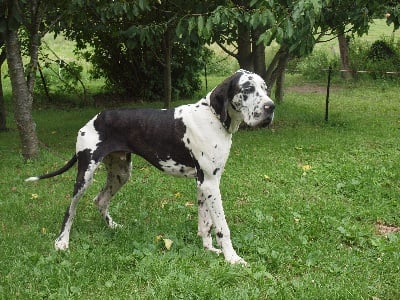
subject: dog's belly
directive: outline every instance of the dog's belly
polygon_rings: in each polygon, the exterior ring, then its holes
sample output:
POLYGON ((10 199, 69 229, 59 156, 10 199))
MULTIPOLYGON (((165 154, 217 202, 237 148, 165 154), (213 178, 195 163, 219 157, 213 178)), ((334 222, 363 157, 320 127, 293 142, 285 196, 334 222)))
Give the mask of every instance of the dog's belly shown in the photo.
POLYGON ((159 161, 159 165, 161 170, 168 174, 175 176, 182 177, 191 178, 195 178, 196 176, 196 172, 195 168, 178 163, 171 159, 164 161, 163 160, 159 161))

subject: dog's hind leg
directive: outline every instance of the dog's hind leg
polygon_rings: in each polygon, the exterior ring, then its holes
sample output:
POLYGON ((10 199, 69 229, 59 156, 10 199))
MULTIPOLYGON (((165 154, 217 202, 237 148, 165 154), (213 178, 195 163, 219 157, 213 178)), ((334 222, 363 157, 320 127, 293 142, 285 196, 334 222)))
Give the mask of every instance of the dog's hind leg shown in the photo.
POLYGON ((55 250, 64 250, 68 249, 70 232, 76 212, 77 205, 79 200, 85 191, 92 181, 94 173, 101 161, 93 159, 92 153, 90 149, 86 149, 77 153, 78 161, 78 171, 74 189, 72 201, 65 214, 60 234, 55 241, 55 250))
POLYGON ((97 206, 99 210, 105 221, 110 228, 115 228, 119 226, 117 223, 115 223, 109 213, 109 204, 111 199, 118 191, 128 180, 130 178, 131 170, 131 154, 123 152, 115 152, 106 156, 103 161, 106 167, 107 171, 107 180, 106 184, 100 193, 95 197, 94 202, 97 206))

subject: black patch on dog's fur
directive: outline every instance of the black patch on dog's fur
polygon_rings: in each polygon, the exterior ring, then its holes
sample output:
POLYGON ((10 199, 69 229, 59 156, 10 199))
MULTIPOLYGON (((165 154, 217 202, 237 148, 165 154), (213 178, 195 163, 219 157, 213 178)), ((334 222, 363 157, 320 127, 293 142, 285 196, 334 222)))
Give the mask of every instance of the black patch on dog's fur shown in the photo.
POLYGON ((94 126, 96 130, 100 135, 101 142, 96 146, 103 152, 98 154, 101 157, 105 157, 109 153, 119 151, 132 153, 140 155, 156 167, 162 170, 162 166, 160 162, 171 160, 178 164, 193 168, 195 167, 195 163, 190 152, 186 147, 183 141, 183 137, 186 131, 186 127, 182 120, 174 118, 174 109, 165 110, 149 109, 120 109, 118 110, 111 110, 100 113, 94 122, 94 126))
POLYGON ((219 85, 214 89, 210 96, 210 104, 213 109, 220 119, 225 128, 229 129, 231 122, 231 118, 228 112, 228 108, 234 96, 240 91, 238 83, 242 73, 238 72, 226 79, 219 85))

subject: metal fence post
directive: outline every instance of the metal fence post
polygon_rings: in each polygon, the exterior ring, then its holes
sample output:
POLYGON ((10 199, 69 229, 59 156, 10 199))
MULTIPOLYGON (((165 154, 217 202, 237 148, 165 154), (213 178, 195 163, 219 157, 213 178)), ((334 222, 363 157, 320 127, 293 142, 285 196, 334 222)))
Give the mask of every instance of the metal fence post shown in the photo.
POLYGON ((332 70, 332 66, 329 66, 328 73, 327 94, 326 92, 325 112, 325 119, 326 123, 328 121, 329 111, 329 104, 330 86, 332 70))

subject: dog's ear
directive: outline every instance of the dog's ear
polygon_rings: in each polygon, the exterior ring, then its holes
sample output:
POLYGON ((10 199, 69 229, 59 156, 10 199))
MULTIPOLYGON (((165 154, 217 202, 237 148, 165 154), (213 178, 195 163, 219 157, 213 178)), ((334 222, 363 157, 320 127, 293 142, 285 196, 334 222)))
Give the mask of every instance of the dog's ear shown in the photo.
POLYGON ((239 84, 238 86, 239 79, 242 74, 241 72, 237 72, 230 77, 226 79, 211 92, 210 99, 210 104, 211 106, 219 117, 221 122, 227 127, 229 127, 230 119, 228 112, 228 107, 231 101, 235 95, 239 90, 239 84))

